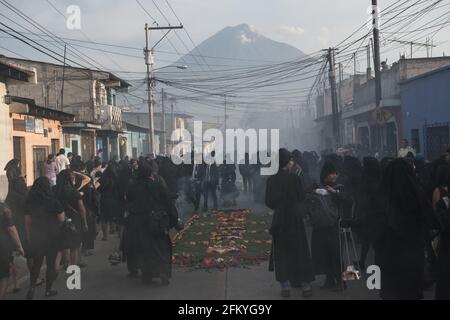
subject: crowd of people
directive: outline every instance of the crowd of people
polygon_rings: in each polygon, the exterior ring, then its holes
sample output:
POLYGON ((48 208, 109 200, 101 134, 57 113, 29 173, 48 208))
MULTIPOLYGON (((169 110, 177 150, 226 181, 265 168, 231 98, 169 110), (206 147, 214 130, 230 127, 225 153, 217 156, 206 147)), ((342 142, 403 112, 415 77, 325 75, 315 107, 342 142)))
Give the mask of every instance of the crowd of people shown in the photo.
MULTIPOLYGON (((236 207, 240 192, 236 185, 237 165, 223 164, 174 165, 170 158, 161 156, 103 162, 98 155, 85 162, 78 156, 61 149, 57 155, 49 155, 43 169, 44 176, 39 177, 29 189, 21 172, 19 160, 13 159, 4 167, 8 178, 8 195, 0 209, 1 244, 0 271, 0 297, 4 296, 11 278, 16 292, 20 291, 17 285, 18 266, 12 253, 22 255, 26 260, 31 283, 26 298, 34 299, 36 286, 46 283, 45 297, 51 297, 58 293, 51 288, 60 270, 75 264, 84 269, 83 257, 94 255, 95 240, 100 236, 102 241, 107 241, 111 234, 117 234, 120 238, 120 247, 109 257, 112 264, 126 262, 131 278, 138 277, 141 272, 143 282, 150 284, 158 277, 162 285, 167 285, 171 276, 171 241, 168 232, 173 228, 182 228, 188 217, 179 217, 178 198, 182 198, 192 206, 191 214, 199 211, 202 199, 204 212, 220 208, 219 204, 226 207, 236 207), (45 260, 46 266, 45 281, 40 278, 41 268, 45 260)), ((249 187, 245 192, 251 192, 257 169, 249 164, 240 165, 241 171, 252 171, 247 177, 249 187)))
MULTIPOLYGON (((16 282, 18 272, 13 253, 26 259, 30 279, 26 299, 34 299, 36 287, 45 283, 45 297, 52 297, 58 293, 51 288, 60 270, 74 265, 84 269, 87 265, 82 262, 84 256, 94 255, 95 241, 101 228, 102 240, 106 241, 110 235, 116 233, 120 238, 121 259, 127 262, 131 278, 141 272, 143 281, 150 284, 155 279, 160 279, 161 284, 168 285, 171 274, 171 242, 168 231, 179 226, 178 215, 175 203, 176 195, 159 173, 159 168, 171 171, 164 166, 168 163, 165 158, 154 159, 144 158, 137 160, 103 163, 99 157, 93 157, 84 163, 78 155, 66 154, 63 149, 55 156, 49 156, 45 166, 45 175, 38 178, 29 189, 21 173, 20 160, 12 159, 5 168, 8 180, 8 195, 0 207, 0 298, 4 297, 11 277, 14 283, 15 293, 19 291, 16 282), (40 278, 41 268, 45 260, 46 266, 45 281, 40 278)), ((172 183, 171 176, 167 180, 172 183)))
MULTIPOLYGON (((0 207, 0 298, 4 297, 10 279, 16 279, 18 273, 13 254, 25 257, 30 278, 27 299, 34 299, 36 287, 45 283, 45 297, 57 295, 52 286, 60 270, 72 265, 84 268, 83 257, 94 254, 96 238, 101 235, 101 241, 107 241, 112 233, 120 237, 120 254, 110 256, 111 263, 126 262, 130 278, 141 277, 145 284, 169 285, 172 271, 172 247, 170 230, 182 228, 188 217, 179 214, 179 199, 191 204, 194 213, 201 209, 205 212, 223 207, 236 207, 241 192, 237 185, 237 170, 242 177, 243 192, 257 203, 264 204, 274 211, 270 233, 273 239, 269 267, 280 284, 282 297, 289 297, 291 287, 300 287, 305 297, 313 296, 312 283, 318 274, 327 276, 321 289, 339 292, 346 289, 342 274, 344 270, 341 238, 343 230, 350 230, 356 234, 360 252, 354 265, 363 272, 370 249, 375 253, 373 262, 381 269, 381 298, 386 299, 422 299, 424 290, 436 282, 436 299, 450 299, 450 222, 449 217, 450 153, 433 162, 427 162, 409 153, 403 158, 385 158, 344 156, 332 153, 318 155, 314 152, 279 150, 279 172, 271 177, 261 175, 262 164, 250 164, 251 155, 247 154, 243 164, 184 164, 177 166, 167 157, 144 157, 104 163, 98 156, 84 162, 79 155, 66 154, 63 148, 57 155, 48 157, 43 177, 37 178, 30 190, 21 174, 20 161, 13 158, 5 168, 8 180, 8 195, 0 207), (41 268, 45 260, 46 266, 45 281, 40 278, 41 268)), ((20 290, 14 280, 15 291, 20 290)))
POLYGON ((340 156, 336 154, 323 154, 320 160, 312 166, 306 162, 301 152, 279 149, 279 172, 267 180, 266 205, 275 211, 270 231, 273 237, 273 243, 270 268, 281 285, 283 297, 289 297, 291 287, 301 287, 304 296, 312 296, 311 283, 317 275, 326 275, 326 280, 321 289, 339 292, 347 289, 343 279, 347 266, 343 264, 342 233, 350 230, 356 234, 360 252, 353 263, 356 270, 365 272, 366 260, 371 247, 374 252, 374 263, 381 269, 381 286, 380 295, 382 299, 423 299, 425 290, 435 284, 435 299, 450 299, 450 204, 448 191, 450 186, 450 150, 440 158, 432 162, 417 158, 410 152, 403 157, 377 159, 373 157, 365 157, 361 160, 353 156, 340 156), (313 228, 309 247, 305 221, 313 228))

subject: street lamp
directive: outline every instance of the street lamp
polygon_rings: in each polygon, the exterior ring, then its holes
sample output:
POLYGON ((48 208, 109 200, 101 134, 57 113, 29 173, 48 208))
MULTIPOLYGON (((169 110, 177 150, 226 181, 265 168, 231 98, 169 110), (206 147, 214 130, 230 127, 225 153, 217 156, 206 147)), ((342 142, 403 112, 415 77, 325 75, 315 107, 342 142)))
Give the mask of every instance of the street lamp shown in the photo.
POLYGON ((166 66, 159 68, 153 70, 153 72, 163 69, 168 68, 175 68, 179 69, 184 70, 188 69, 188 66, 186 65, 169 65, 167 66, 166 66))

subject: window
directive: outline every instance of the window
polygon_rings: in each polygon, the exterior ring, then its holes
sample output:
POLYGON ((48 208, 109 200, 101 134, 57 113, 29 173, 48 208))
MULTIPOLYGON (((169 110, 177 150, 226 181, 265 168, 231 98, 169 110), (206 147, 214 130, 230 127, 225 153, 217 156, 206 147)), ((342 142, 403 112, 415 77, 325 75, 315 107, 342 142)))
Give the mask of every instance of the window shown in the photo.
POLYGON ((420 147, 420 143, 419 130, 417 129, 412 129, 411 132, 411 145, 416 151, 416 153, 420 153, 421 151, 420 147))

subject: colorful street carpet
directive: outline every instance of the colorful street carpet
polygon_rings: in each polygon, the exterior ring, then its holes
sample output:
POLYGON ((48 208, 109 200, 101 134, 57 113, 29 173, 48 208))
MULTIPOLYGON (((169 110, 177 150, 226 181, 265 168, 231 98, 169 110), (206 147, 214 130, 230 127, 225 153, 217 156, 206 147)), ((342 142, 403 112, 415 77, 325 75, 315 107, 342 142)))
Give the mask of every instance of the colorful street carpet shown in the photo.
POLYGON ((174 240, 173 257, 173 263, 178 266, 186 267, 190 269, 224 269, 232 267, 248 267, 270 259, 271 237, 268 230, 273 216, 270 212, 260 213, 253 213, 248 209, 238 210, 214 211, 206 216, 195 215, 188 222, 183 230, 177 234, 174 240))

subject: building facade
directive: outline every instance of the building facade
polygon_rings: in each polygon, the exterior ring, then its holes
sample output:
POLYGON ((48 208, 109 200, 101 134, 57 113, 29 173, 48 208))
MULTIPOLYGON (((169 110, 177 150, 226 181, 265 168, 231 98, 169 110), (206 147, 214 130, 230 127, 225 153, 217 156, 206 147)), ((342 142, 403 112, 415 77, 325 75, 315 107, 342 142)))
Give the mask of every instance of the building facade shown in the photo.
POLYGON ((13 95, 35 100, 36 104, 44 108, 49 108, 75 115, 74 121, 62 123, 64 138, 63 147, 67 149, 66 151, 81 156, 84 161, 97 154, 98 145, 101 140, 103 149, 108 150, 103 153, 108 160, 114 158, 118 153, 118 134, 122 133, 120 114, 118 109, 116 96, 119 91, 126 91, 130 85, 125 81, 108 72, 66 66, 43 62, 12 58, 0 57, 0 61, 21 67, 32 68, 36 70, 36 83, 11 85, 8 90, 13 95), (96 139, 98 134, 100 139, 96 139))
POLYGON ((74 116, 57 110, 41 107, 35 104, 34 100, 17 97, 10 97, 11 101, 9 105, 11 134, 12 143, 10 142, 13 158, 20 160, 22 174, 26 179, 27 185, 31 186, 36 179, 45 175, 44 166, 46 160, 49 154, 55 155, 61 147, 62 127, 62 122, 74 121, 74 116))
POLYGON ((9 105, 11 101, 8 90, 10 85, 14 85, 20 83, 35 82, 35 71, 28 69, 20 68, 7 63, 0 62, 0 144, 2 147, 2 152, 0 152, 0 201, 3 201, 6 197, 8 188, 8 184, 5 171, 3 170, 8 161, 12 159, 13 155, 13 151, 11 142, 12 138, 11 134, 12 130, 12 124, 10 116, 10 110, 9 105))
POLYGON ((401 101, 402 105, 403 137, 409 141, 411 146, 415 148, 417 153, 424 155, 429 160, 433 160, 445 153, 450 146, 450 65, 412 78, 401 83, 400 88, 401 101))

